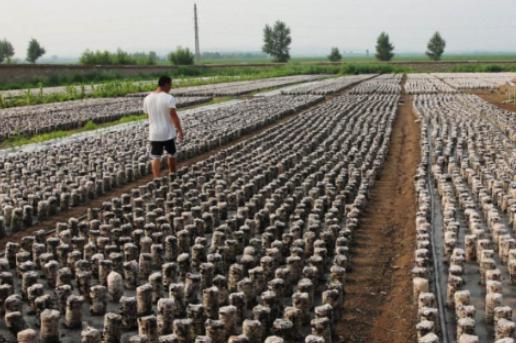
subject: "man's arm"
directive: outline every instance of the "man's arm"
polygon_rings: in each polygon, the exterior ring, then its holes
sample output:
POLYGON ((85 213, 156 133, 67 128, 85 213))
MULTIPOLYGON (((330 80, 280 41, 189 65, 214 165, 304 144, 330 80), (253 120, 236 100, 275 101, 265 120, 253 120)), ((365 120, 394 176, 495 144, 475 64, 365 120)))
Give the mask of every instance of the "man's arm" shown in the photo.
POLYGON ((182 128, 180 119, 175 108, 171 108, 170 111, 171 119, 178 132, 178 137, 180 141, 182 141, 184 137, 184 134, 182 128))

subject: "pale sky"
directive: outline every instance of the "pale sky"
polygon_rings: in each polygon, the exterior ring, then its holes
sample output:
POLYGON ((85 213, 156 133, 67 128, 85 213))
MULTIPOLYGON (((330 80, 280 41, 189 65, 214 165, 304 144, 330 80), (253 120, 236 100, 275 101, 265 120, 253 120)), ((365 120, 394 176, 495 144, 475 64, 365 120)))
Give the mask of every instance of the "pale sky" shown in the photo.
MULTIPOLYGON (((328 53, 331 46, 336 46, 346 51, 363 52, 367 49, 373 52, 376 38, 383 29, 389 33, 397 52, 424 52, 427 41, 434 31, 439 30, 447 42, 447 51, 452 52, 477 51, 516 51, 516 0, 273 0, 197 0, 199 10, 201 51, 260 51, 262 44, 262 34, 263 26, 278 19, 284 20, 292 29, 292 55, 316 55, 328 53)), ((114 50, 119 47, 130 52, 155 50, 159 53, 166 53, 179 45, 194 48, 193 15, 193 0, 0 0, 0 39, 6 38, 13 43, 17 57, 24 58, 29 38, 36 37, 47 50, 47 57, 54 55, 73 57, 81 54, 86 48, 114 50)))

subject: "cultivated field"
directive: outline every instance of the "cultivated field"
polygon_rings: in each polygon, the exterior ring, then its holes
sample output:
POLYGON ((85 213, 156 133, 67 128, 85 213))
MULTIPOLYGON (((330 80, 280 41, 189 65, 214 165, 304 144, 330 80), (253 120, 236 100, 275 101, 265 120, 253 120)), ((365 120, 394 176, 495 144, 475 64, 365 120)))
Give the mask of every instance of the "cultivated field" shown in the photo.
MULTIPOLYGON (((516 114, 471 93, 478 90, 494 92, 516 77, 516 73, 484 74, 374 74, 335 77, 304 75, 183 88, 173 91, 182 107, 224 96, 226 101, 179 111, 187 137, 179 146, 179 172, 153 180, 150 174, 146 120, 141 120, 47 142, 0 151, 0 282, 0 337, 7 342, 173 342, 252 343, 419 342, 513 342, 516 328, 513 313, 516 297, 516 114)), ((140 112, 143 93, 126 97, 81 100, 0 110, 0 141, 15 133, 28 135, 80 127, 87 121, 110 121, 140 112)))

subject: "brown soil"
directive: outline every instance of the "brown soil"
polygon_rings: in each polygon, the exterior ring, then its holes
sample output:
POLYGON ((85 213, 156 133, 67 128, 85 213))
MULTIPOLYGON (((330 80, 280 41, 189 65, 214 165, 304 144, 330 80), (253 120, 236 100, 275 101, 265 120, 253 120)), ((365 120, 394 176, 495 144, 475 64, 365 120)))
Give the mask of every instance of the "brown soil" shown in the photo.
POLYGON ((389 154, 379 179, 374 188, 359 228, 355 233, 351 250, 351 260, 352 270, 350 270, 345 288, 346 298, 343 308, 343 317, 337 331, 341 342, 363 343, 395 343, 416 342, 415 325, 415 307, 413 303, 411 271, 415 246, 415 220, 416 206, 413 179, 420 157, 420 130, 412 109, 412 100, 410 96, 403 95, 393 129, 389 154))
POLYGON ((491 91, 476 91, 472 93, 479 96, 486 101, 502 109, 511 111, 516 112, 516 102, 508 102, 508 100, 513 93, 513 89, 508 86, 502 86, 495 90, 491 91))

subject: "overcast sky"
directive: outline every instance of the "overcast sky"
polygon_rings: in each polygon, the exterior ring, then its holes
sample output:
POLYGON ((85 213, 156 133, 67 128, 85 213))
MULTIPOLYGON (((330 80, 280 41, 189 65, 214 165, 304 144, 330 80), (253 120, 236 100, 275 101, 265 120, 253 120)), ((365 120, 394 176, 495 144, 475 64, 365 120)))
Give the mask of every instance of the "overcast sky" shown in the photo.
MULTIPOLYGON (((264 25, 279 19, 283 20, 292 28, 292 51, 293 55, 313 55, 327 53, 331 46, 337 46, 345 51, 363 52, 367 49, 373 50, 377 35, 383 30, 389 33, 397 52, 423 52, 429 37, 435 30, 439 30, 447 41, 448 52, 479 51, 516 51, 516 0, 198 0, 201 51, 260 51, 262 43, 262 30, 264 25)), ((28 40, 32 37, 37 38, 47 50, 47 56, 77 56, 87 48, 114 50, 119 47, 129 51, 146 51, 153 50, 162 53, 172 50, 179 45, 194 48, 193 15, 193 0, 0 0, 0 39, 6 38, 14 44, 17 57, 24 57, 28 40)))

